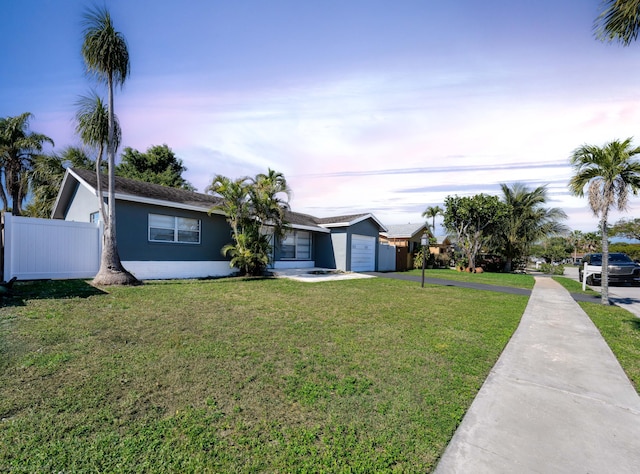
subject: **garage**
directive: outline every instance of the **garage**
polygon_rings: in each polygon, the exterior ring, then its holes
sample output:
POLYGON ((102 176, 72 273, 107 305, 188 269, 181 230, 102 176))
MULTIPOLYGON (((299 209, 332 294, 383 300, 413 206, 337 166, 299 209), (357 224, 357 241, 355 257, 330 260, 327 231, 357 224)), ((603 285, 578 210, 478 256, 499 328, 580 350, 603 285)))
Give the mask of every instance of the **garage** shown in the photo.
POLYGON ((370 271, 375 271, 376 237, 353 234, 351 241, 351 271, 357 272, 370 271))

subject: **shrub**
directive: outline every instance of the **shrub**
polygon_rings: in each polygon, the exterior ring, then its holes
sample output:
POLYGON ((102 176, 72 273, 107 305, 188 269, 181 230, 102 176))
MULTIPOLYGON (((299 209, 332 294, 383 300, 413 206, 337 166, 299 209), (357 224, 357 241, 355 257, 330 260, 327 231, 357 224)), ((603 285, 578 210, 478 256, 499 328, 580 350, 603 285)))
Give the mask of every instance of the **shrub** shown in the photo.
POLYGON ((541 264, 540 269, 543 273, 554 275, 563 275, 564 273, 564 266, 562 265, 553 265, 548 263, 545 263, 541 264))

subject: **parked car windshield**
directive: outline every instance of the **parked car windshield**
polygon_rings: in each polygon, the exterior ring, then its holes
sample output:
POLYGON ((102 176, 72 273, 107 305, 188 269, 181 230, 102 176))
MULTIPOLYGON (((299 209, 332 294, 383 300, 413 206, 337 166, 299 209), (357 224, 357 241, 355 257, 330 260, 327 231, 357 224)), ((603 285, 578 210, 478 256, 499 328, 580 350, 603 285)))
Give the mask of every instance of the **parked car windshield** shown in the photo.
MULTIPOLYGON (((633 261, 630 257, 625 254, 621 253, 613 253, 609 255, 609 263, 633 263, 633 261)), ((592 265, 601 265, 602 261, 602 254, 592 255, 591 262, 592 265)))

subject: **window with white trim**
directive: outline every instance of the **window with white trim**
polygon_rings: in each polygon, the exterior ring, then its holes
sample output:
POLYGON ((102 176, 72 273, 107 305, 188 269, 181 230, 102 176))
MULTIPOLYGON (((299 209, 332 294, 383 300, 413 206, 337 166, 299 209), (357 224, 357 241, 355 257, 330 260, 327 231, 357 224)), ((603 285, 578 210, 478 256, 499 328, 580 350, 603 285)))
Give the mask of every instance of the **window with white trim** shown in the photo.
POLYGON ((152 242, 162 242, 189 243, 196 244, 200 243, 200 237, 201 221, 197 219, 155 214, 149 214, 148 219, 148 239, 152 242))
POLYGON ((281 245, 281 259, 306 260, 311 260, 311 233, 303 231, 292 231, 286 233, 281 245))

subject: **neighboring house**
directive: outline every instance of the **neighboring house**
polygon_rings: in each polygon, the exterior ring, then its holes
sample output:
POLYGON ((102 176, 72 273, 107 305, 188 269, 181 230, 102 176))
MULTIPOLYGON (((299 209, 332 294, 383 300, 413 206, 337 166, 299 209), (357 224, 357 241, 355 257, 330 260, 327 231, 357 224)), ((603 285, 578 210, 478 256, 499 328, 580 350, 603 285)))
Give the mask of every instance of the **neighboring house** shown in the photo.
POLYGON ((421 224, 413 224, 387 225, 387 230, 380 233, 380 239, 382 243, 386 243, 396 247, 396 271, 406 271, 414 268, 413 262, 414 256, 420 249, 422 235, 426 232, 429 237, 431 234, 425 223, 421 224))
POLYGON ((453 247, 452 243, 447 236, 439 236, 433 237, 432 233, 425 224, 402 224, 398 225, 387 225, 387 231, 380 232, 380 239, 381 243, 385 243, 396 247, 396 271, 406 271, 414 268, 414 256, 420 249, 422 235, 426 232, 432 242, 434 238, 437 243, 431 243, 429 247, 429 252, 434 255, 448 255, 453 247))
MULTIPOLYGON (((229 275, 235 271, 221 252, 223 246, 232 242, 231 230, 222 211, 211 210, 221 200, 214 196, 122 178, 116 177, 116 219, 118 251, 123 265, 139 279, 186 278, 229 275)), ((274 245, 274 268, 306 268, 319 267, 353 271, 373 271, 377 269, 378 232, 387 230, 371 213, 329 218, 319 218, 289 211, 286 216, 291 228, 284 239, 274 245)), ((68 168, 63 181, 52 214, 53 219, 82 222, 91 222, 99 219, 95 172, 68 168)))

